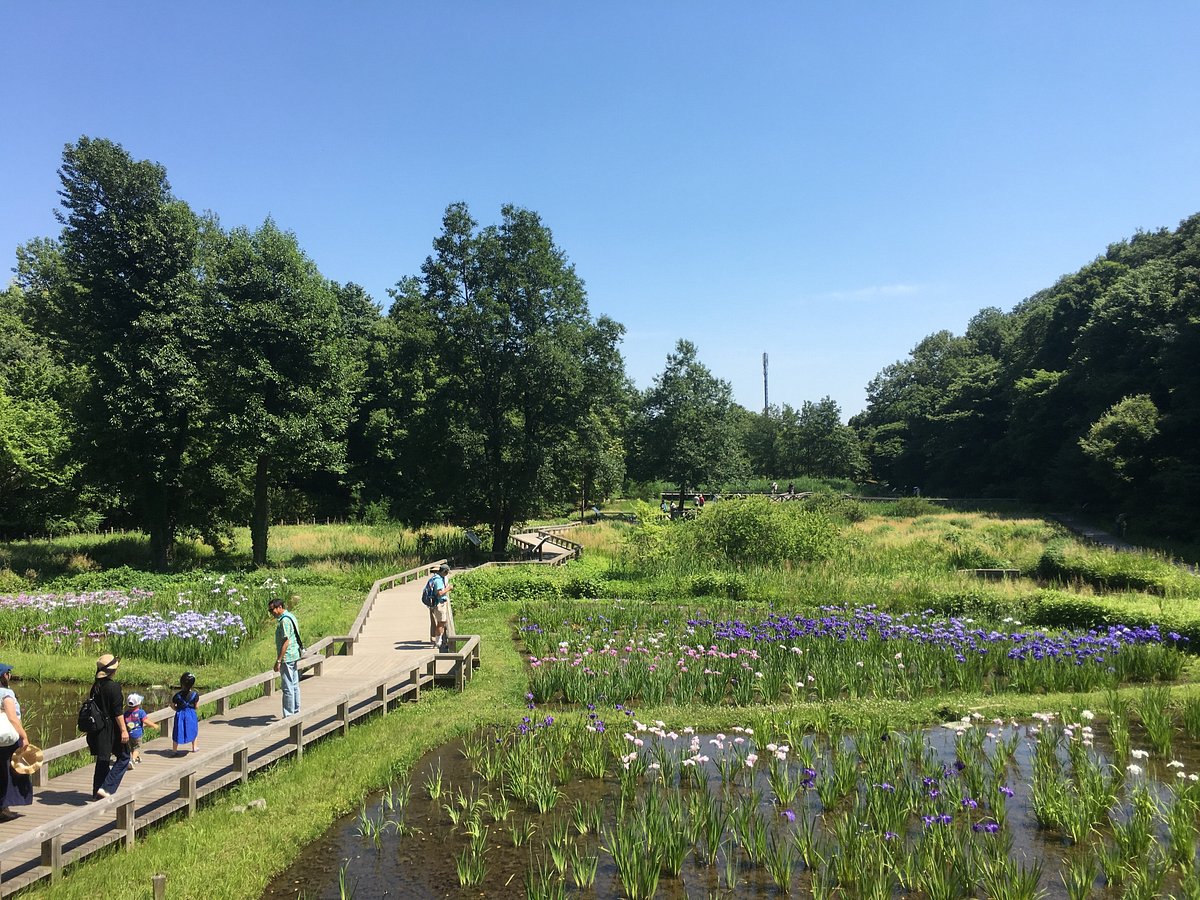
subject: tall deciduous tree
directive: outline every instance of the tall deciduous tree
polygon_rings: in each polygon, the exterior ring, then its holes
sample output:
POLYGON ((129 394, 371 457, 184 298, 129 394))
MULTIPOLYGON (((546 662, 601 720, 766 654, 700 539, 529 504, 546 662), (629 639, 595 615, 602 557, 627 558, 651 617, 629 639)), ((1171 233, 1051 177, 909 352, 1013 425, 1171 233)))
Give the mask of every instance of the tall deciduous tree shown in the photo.
POLYGON ((65 148, 61 170, 61 274, 50 309, 56 333, 88 368, 88 388, 77 417, 93 472, 129 497, 149 535, 153 559, 160 568, 168 565, 179 526, 189 516, 188 499, 192 477, 204 477, 189 461, 189 451, 204 429, 209 400, 197 361, 209 348, 197 283, 198 221, 188 206, 173 196, 162 165, 135 160, 117 143, 85 138, 65 148))
POLYGON ((826 397, 817 403, 805 401, 799 412, 784 404, 776 440, 776 458, 780 463, 781 471, 833 478, 858 478, 867 471, 867 463, 855 431, 841 422, 840 408, 831 398, 826 397))
POLYGON ((676 345, 675 352, 668 355, 665 368, 644 395, 640 427, 644 432, 642 446, 655 474, 677 484, 681 497, 691 488, 704 484, 724 482, 745 475, 746 460, 741 448, 739 422, 730 384, 714 376, 699 360, 696 345, 682 338, 676 345))
POLYGON ((367 326, 359 321, 367 318, 360 291, 337 288, 325 279, 300 248, 294 234, 281 230, 269 219, 257 230, 233 229, 213 265, 213 285, 221 312, 222 335, 217 376, 223 378, 224 427, 252 475, 251 531, 253 563, 266 564, 270 515, 270 489, 279 479, 316 470, 339 471, 344 465, 344 437, 358 372, 351 344, 367 326), (343 316, 338 295, 344 295, 352 308, 352 316, 343 316))
POLYGON ((601 417, 610 382, 624 378, 616 346, 623 329, 609 319, 592 320, 581 280, 536 213, 509 205, 502 208, 502 223, 480 229, 464 204, 454 204, 444 213, 442 233, 434 240, 434 253, 424 262, 420 283, 403 282, 396 301, 403 303, 402 318, 428 330, 430 362, 439 374, 430 413, 413 434, 427 459, 426 471, 440 473, 447 511, 464 518, 482 518, 490 523, 494 551, 504 552, 513 525, 550 503, 570 500, 576 486, 573 449, 601 417))

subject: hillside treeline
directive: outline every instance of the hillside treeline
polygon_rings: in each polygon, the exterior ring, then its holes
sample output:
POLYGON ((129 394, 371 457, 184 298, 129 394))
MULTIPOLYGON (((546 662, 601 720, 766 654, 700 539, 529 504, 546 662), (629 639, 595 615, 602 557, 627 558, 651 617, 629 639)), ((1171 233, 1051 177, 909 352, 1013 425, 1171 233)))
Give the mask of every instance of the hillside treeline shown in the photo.
POLYGON ((512 525, 536 515, 585 507, 617 490, 628 475, 645 480, 665 478, 687 490, 776 470, 852 476, 865 470, 856 439, 831 400, 755 415, 733 403, 729 384, 711 375, 690 342, 680 341, 651 389, 638 391, 625 375, 619 322, 589 313, 583 282, 536 213, 507 205, 496 225, 479 225, 464 204, 449 205, 420 272, 397 278, 386 309, 357 286, 326 279, 292 234, 269 219, 256 228, 225 228, 215 214, 198 214, 172 192, 162 165, 135 158, 113 141, 85 138, 65 148, 59 174, 59 233, 17 247, 16 278, 0 296, 0 539, 111 526, 146 530, 155 562, 167 567, 180 536, 198 537, 218 548, 227 545, 234 525, 250 525, 254 560, 265 561, 271 521, 324 518, 487 524, 493 547, 504 548, 512 525))
POLYGON ((1200 214, 1183 221, 1177 229, 1143 233, 1110 246, 1102 256, 1017 305, 1010 313, 988 307, 972 318, 962 337, 943 330, 922 340, 905 359, 886 368, 868 385, 869 407, 853 419, 876 477, 898 484, 917 485, 930 492, 959 496, 1011 496, 1086 507, 1099 513, 1137 518, 1139 526, 1179 538, 1196 538, 1200 492, 1200 214))

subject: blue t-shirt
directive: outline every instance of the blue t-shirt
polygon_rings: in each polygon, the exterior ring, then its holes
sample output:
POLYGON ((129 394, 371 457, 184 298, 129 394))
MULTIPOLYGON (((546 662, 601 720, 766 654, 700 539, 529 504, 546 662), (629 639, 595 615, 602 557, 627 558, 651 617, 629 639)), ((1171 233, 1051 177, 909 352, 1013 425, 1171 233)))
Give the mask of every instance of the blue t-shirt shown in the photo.
POLYGON ((135 740, 142 738, 144 726, 143 723, 148 715, 140 707, 132 710, 127 710, 124 714, 124 719, 130 738, 135 740))
POLYGON ((439 574, 435 574, 431 580, 435 597, 436 603, 441 604, 446 602, 447 597, 440 594, 446 587, 445 579, 439 574))

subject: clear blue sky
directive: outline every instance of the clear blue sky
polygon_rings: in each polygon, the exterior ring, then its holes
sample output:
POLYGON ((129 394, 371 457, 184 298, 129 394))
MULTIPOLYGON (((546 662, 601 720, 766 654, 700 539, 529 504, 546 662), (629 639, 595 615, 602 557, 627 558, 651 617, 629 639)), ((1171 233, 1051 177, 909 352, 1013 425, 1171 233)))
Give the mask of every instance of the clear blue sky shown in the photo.
POLYGON ((494 222, 507 201, 539 211, 587 284, 591 308, 628 326, 624 350, 631 376, 646 387, 679 337, 693 339, 703 360, 751 409, 762 406, 761 353, 770 352, 772 402, 794 404, 832 395, 847 416, 863 408, 868 380, 938 328, 959 332, 982 306, 1010 307, 1139 229, 1171 227, 1200 208, 1200 4, 1193 2, 718 3, 714 2, 294 2, 238 3, 9 2, 0 7, 0 251, 10 267, 17 244, 56 233, 57 171, 63 146, 83 135, 108 138, 166 166, 175 193, 198 210, 214 210, 226 226, 257 226, 268 215, 290 230, 328 278, 361 283, 381 304, 398 278, 418 272, 448 203, 463 199, 482 223, 494 222))

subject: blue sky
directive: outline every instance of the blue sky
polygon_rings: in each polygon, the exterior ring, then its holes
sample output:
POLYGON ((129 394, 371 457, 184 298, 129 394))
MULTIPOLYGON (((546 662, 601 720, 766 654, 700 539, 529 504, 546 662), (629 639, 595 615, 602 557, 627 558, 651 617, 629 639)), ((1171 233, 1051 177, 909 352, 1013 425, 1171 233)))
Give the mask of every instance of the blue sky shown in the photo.
POLYGON ((0 103, 5 123, 0 148, 0 250, 9 268, 17 244, 59 231, 53 216, 62 146, 84 134, 119 141, 135 156, 163 163, 178 197, 232 225, 258 226, 267 215, 292 232, 327 277, 360 283, 381 303, 398 278, 419 272, 447 203, 465 200, 481 223, 495 222, 506 201, 538 211, 587 283, 591 309, 624 323, 627 368, 639 386, 647 386, 680 336, 696 342, 702 359, 751 409, 762 406, 761 354, 770 353, 771 401, 796 405, 830 395, 848 416, 863 408, 867 381, 938 328, 960 332, 982 306, 1010 307, 1138 230, 1171 227, 1200 208, 1200 4, 1192 2, 826 3, 560 2, 294 3, 7 3, 0 7, 0 103))

